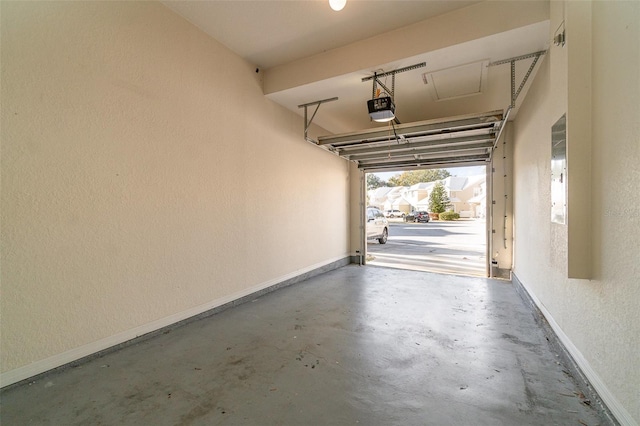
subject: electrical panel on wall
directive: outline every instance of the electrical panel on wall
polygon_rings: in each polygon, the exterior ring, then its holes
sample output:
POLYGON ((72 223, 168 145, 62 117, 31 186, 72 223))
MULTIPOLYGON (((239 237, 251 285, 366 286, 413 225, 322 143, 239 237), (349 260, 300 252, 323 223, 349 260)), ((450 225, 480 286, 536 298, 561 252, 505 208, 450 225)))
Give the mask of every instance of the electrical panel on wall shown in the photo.
POLYGON ((560 224, 566 224, 567 208, 567 162, 566 139, 566 117, 564 114, 552 127, 551 168, 551 221, 560 224))

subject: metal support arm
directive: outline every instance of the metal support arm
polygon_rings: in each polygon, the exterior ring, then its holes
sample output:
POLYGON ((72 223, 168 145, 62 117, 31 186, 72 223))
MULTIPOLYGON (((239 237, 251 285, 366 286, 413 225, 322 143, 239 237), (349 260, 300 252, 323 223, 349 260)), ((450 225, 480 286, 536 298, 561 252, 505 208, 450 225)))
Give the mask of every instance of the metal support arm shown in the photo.
POLYGON ((318 142, 308 137, 308 130, 313 121, 314 118, 321 104, 324 103, 338 100, 338 97, 331 98, 325 99, 319 101, 311 102, 306 104, 298 105, 298 108, 304 108, 304 123, 305 121, 304 130, 304 136, 305 140, 313 143, 318 144, 318 142), (308 119, 308 107, 313 105, 317 105, 310 119, 308 119))
MULTIPOLYGON (((372 95, 371 99, 375 99, 377 96, 377 86, 380 85, 385 91, 389 96, 394 103, 395 101, 394 95, 395 87, 395 74, 416 69, 421 68, 426 66, 426 62, 422 62, 417 64, 386 72, 380 73, 374 72, 373 76, 362 78, 362 83, 373 79, 372 95), (391 89, 390 89, 379 79, 387 76, 391 76, 392 80, 391 89)), ((397 117, 393 119, 397 124, 401 124, 397 117)))
POLYGON ((373 79, 372 99, 376 97, 376 93, 377 85, 380 85, 387 93, 393 101, 395 101, 394 97, 395 83, 395 75, 399 73, 425 67, 427 63, 423 62, 417 64, 386 72, 380 73, 374 72, 374 75, 372 76, 362 78, 362 83, 373 79), (389 76, 389 74, 392 78, 392 86, 390 90, 380 79, 389 76))
POLYGON ((529 54, 489 63, 489 66, 493 66, 510 63, 511 69, 511 102, 510 107, 514 109, 517 98, 528 80, 537 62, 542 55, 546 53, 546 49, 545 51, 540 51, 529 54), (533 58, 533 60, 531 64, 518 89, 515 88, 515 73, 516 61, 518 61, 533 58))

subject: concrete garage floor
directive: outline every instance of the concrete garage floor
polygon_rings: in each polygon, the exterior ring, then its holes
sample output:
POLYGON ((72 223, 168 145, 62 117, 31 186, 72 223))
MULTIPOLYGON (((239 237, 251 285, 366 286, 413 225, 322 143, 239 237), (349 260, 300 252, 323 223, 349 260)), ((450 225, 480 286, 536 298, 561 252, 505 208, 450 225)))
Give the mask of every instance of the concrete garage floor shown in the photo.
POLYGON ((588 425, 607 424, 583 399, 581 391, 550 348, 544 334, 509 282, 394 269, 350 265, 315 277, 206 318, 170 330, 77 366, 46 374, 29 383, 11 387, 2 393, 1 420, 3 425, 409 425, 588 425))

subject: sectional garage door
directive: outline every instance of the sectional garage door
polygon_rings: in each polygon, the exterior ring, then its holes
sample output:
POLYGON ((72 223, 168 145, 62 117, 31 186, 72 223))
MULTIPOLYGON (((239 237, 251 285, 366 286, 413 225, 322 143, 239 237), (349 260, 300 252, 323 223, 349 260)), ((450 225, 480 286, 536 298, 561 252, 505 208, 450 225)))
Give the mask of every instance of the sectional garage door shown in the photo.
POLYGON ((397 125, 391 123, 387 126, 345 134, 318 137, 318 144, 348 160, 356 162, 359 168, 368 172, 376 172, 459 166, 486 165, 491 159, 491 155, 505 123, 503 111, 493 111, 485 113, 460 116, 397 125))

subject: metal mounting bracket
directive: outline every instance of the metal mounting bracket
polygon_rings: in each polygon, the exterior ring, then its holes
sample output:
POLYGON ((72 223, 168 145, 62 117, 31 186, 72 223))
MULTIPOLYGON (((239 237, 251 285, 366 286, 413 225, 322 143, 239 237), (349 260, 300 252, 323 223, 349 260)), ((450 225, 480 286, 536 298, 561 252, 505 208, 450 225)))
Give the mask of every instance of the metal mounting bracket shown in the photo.
MULTIPOLYGON (((426 62, 423 62, 409 66, 386 72, 380 73, 374 72, 374 75, 372 76, 362 78, 362 82, 373 80, 372 95, 371 99, 376 99, 377 86, 380 85, 385 91, 389 96, 395 104, 394 92, 395 88, 395 75, 399 73, 416 69, 421 68, 426 66, 426 62), (379 79, 389 76, 389 74, 392 78, 391 90, 379 79)), ((401 124, 397 117, 393 120, 398 124, 401 124)))
POLYGON ((372 76, 362 78, 362 82, 373 80, 372 99, 376 97, 376 93, 377 85, 379 85, 387 92, 395 103, 394 95, 395 83, 395 75, 399 73, 416 69, 421 68, 426 66, 426 62, 419 63, 409 66, 386 72, 380 73, 374 72, 374 75, 372 76), (392 76, 392 86, 390 90, 380 79, 388 76, 392 76))
POLYGON ((318 142, 308 137, 308 130, 313 121, 314 118, 321 104, 329 102, 338 100, 338 97, 331 98, 325 99, 318 101, 312 102, 300 105, 298 105, 298 108, 304 108, 304 119, 305 123, 304 130, 304 137, 306 141, 316 144, 318 144, 318 142), (313 105, 317 105, 310 119, 308 119, 308 107, 313 105))
POLYGON ((489 63, 489 66, 502 65, 500 64, 510 63, 511 67, 511 102, 510 107, 515 108, 516 100, 531 74, 537 62, 541 56, 548 51, 544 50, 529 54, 489 63), (515 69, 516 61, 518 61, 533 58, 533 60, 531 64, 518 89, 515 88, 515 69))

